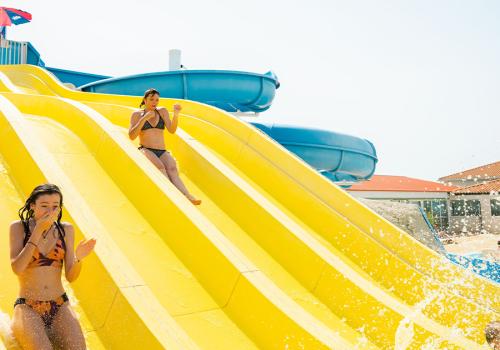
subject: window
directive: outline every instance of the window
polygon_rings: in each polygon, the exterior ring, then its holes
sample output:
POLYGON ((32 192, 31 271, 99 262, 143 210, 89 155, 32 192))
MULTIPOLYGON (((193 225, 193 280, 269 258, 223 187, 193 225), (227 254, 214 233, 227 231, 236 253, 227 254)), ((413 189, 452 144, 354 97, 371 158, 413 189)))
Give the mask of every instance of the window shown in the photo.
POLYGON ((493 216, 500 216, 500 199, 492 199, 490 200, 491 214, 493 216))
POLYGON ((434 216, 439 217, 446 217, 448 216, 447 209, 447 205, 446 200, 433 200, 431 204, 432 206, 432 211, 434 216))
POLYGON ((424 200, 423 203, 423 208, 426 213, 426 214, 431 215, 432 213, 431 205, 431 201, 429 200, 424 200))
POLYGON ((427 199, 420 201, 411 201, 420 205, 430 223, 438 230, 445 230, 448 226, 448 205, 446 199, 427 199))
POLYGON ((452 216, 481 216, 481 206, 479 200, 451 200, 451 206, 452 216))
POLYGON ((462 200, 451 200, 451 215, 454 216, 465 216, 465 208, 464 201, 462 200))
POLYGON ((481 216, 481 208, 480 201, 478 200, 466 200, 465 202, 465 206, 466 216, 481 216))

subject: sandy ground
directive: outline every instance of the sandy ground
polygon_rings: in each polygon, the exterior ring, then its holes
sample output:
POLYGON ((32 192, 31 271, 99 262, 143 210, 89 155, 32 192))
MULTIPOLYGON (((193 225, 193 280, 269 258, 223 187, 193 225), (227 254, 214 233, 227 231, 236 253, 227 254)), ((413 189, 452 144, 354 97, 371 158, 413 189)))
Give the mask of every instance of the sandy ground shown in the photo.
POLYGON ((490 234, 479 234, 481 235, 469 236, 457 236, 452 239, 454 243, 449 244, 445 244, 445 249, 449 252, 461 254, 465 254, 475 252, 482 252, 500 259, 500 250, 497 246, 497 243, 500 239, 500 235, 490 234))

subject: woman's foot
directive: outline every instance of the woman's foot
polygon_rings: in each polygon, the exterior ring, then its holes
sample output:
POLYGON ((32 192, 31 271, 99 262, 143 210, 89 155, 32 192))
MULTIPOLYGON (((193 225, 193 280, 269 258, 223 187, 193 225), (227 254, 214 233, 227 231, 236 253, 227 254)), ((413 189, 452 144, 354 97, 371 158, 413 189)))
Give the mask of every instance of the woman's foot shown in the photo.
POLYGON ((189 195, 185 197, 189 198, 187 199, 189 200, 195 205, 200 205, 202 201, 200 199, 196 199, 194 196, 190 195, 189 195))

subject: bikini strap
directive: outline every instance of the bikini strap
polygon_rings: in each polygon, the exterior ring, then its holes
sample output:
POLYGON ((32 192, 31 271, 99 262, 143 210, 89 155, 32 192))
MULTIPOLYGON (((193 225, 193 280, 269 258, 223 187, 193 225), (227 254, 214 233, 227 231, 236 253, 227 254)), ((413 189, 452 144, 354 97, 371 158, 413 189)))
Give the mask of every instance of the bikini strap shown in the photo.
MULTIPOLYGON (((146 121, 143 126, 144 129, 144 125, 148 124, 148 126, 149 124, 151 128, 152 126, 149 121, 150 120, 146 120, 146 121)), ((143 110, 142 111, 141 119, 146 113, 146 110, 145 109, 143 110)))
POLYGON ((161 113, 158 111, 159 110, 155 108, 156 113, 158 114, 159 120, 157 126, 161 124, 159 123, 163 123, 164 126, 165 124, 165 122, 162 116, 161 117, 161 113))

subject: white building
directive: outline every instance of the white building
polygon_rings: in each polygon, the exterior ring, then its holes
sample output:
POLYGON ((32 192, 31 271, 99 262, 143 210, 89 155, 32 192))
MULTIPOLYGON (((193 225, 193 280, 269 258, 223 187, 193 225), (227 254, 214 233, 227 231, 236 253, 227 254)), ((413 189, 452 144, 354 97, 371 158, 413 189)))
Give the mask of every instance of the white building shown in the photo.
POLYGON ((460 186, 460 188, 455 190, 450 194, 449 203, 450 210, 449 229, 452 233, 485 233, 500 234, 500 161, 479 167, 467 170, 440 178, 439 180, 445 183, 460 186))
POLYGON ((347 190, 351 194, 356 197, 371 199, 395 201, 407 203, 414 203, 419 205, 425 212, 431 224, 439 231, 447 230, 449 225, 449 218, 448 201, 449 193, 459 187, 444 185, 441 183, 402 176, 382 175, 374 175, 371 179, 354 185, 347 190))
POLYGON ((474 185, 461 188, 451 193, 449 201, 450 213, 450 231, 454 233, 485 233, 500 234, 500 180, 494 180, 486 183, 474 185))

